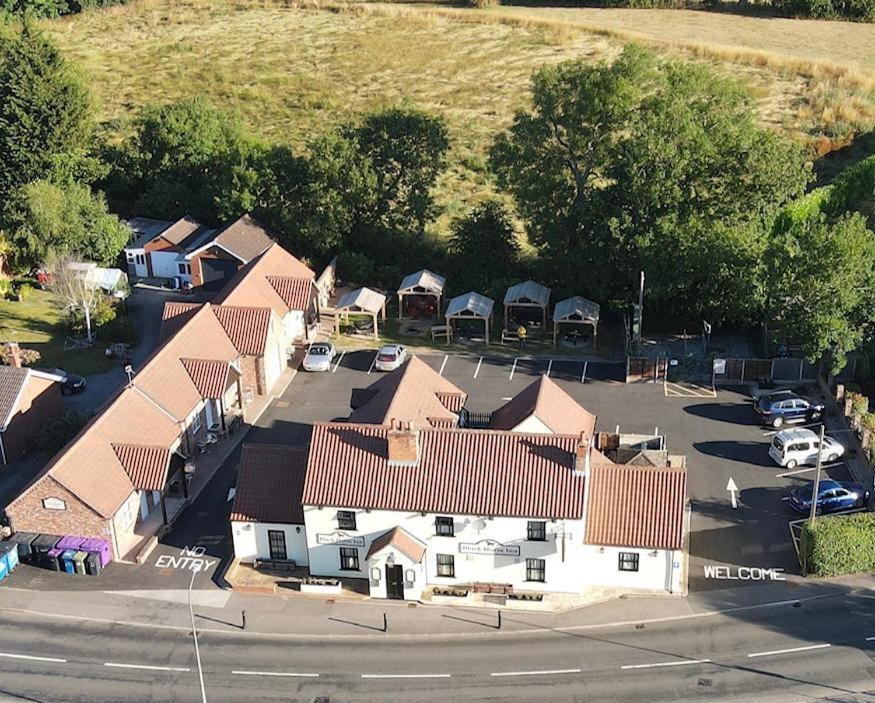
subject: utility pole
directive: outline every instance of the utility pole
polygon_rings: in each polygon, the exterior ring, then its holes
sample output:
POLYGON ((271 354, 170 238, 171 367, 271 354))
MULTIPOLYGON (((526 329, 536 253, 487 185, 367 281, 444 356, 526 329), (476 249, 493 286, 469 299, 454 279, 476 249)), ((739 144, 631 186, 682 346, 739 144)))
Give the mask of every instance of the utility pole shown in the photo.
POLYGON ((816 462, 816 472, 813 486, 812 499, 809 520, 812 524, 815 521, 817 509, 817 498, 819 491, 819 486, 821 475, 822 459, 825 425, 821 422, 818 448, 818 452, 816 462))
POLYGON ((192 603, 192 590, 195 578, 200 568, 193 571, 188 593, 188 602, 190 613, 191 623, 195 649, 196 658, 201 694, 201 699, 202 703, 207 703, 202 666, 200 656, 192 603))
POLYGON ((637 349, 640 357, 643 332, 643 300, 644 294, 645 274, 643 270, 640 273, 639 297, 638 302, 639 310, 638 333, 638 342, 637 349))

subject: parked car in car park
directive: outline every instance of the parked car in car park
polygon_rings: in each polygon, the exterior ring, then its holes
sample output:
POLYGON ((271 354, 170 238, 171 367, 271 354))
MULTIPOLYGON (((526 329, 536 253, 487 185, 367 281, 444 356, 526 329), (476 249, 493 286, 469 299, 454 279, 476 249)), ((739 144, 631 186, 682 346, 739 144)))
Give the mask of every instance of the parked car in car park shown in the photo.
MULTIPOLYGON (((799 465, 816 465, 820 438, 818 433, 806 428, 795 428, 778 432, 773 439, 769 449, 769 454, 780 466, 792 469, 799 465)), ((820 452, 822 462, 831 463, 835 461, 844 454, 844 447, 833 438, 825 436, 820 452)))
MULTIPOLYGON (((822 480, 819 484, 816 506, 817 513, 826 513, 865 507, 868 501, 870 493, 861 485, 853 482, 840 482, 832 480, 822 480)), ((792 509, 803 514, 809 514, 811 507, 813 487, 813 482, 796 488, 788 494, 788 501, 792 509)))
POLYGON ((778 429, 787 423, 812 422, 817 420, 823 415, 824 405, 804 398, 789 390, 780 390, 771 392, 761 395, 754 400, 754 410, 764 423, 778 429))
POLYGON ((333 344, 329 342, 315 342, 310 345, 303 361, 303 368, 307 371, 316 372, 329 370, 332 361, 336 355, 336 350, 333 344))
POLYGON ((407 352, 404 346, 398 345, 388 345, 381 348, 378 353, 375 362, 375 367, 380 371, 392 371, 398 368, 407 358, 407 352))

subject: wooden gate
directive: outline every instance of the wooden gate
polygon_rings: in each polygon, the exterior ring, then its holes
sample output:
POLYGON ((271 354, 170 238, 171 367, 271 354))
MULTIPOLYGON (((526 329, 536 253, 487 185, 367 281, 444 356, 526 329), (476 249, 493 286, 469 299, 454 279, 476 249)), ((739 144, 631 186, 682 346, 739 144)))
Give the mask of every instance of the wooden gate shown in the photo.
POLYGON ((668 358, 631 357, 627 357, 626 383, 654 382, 661 382, 665 380, 668 364, 668 358))

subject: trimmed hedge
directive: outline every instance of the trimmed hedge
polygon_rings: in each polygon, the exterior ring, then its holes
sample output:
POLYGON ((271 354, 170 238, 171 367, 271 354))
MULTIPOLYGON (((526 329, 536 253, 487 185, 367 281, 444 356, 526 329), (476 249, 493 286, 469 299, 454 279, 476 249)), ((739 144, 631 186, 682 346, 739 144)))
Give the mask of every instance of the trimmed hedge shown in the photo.
POLYGON ((816 520, 813 525, 809 522, 804 523, 801 536, 800 551, 803 561, 804 574, 825 577, 864 572, 875 571, 875 513, 864 512, 849 515, 828 517, 816 520))

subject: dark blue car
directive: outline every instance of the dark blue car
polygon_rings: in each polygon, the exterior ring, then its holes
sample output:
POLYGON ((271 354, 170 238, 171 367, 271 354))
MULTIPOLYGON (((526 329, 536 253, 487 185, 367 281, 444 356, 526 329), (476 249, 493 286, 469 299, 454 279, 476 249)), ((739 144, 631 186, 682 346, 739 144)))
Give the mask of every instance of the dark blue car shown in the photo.
MULTIPOLYGON (((861 484, 850 482, 839 482, 832 480, 824 480, 819 483, 817 503, 817 512, 827 513, 864 507, 867 503, 869 498, 869 493, 861 484)), ((789 494, 788 502, 795 511, 806 515, 810 513, 813 488, 813 482, 796 488, 789 494)))
POLYGON ((754 400, 754 409, 762 423, 777 428, 789 423, 805 422, 806 423, 816 421, 822 416, 824 405, 806 399, 789 390, 782 390, 763 394, 754 400))

